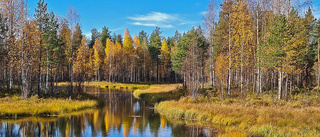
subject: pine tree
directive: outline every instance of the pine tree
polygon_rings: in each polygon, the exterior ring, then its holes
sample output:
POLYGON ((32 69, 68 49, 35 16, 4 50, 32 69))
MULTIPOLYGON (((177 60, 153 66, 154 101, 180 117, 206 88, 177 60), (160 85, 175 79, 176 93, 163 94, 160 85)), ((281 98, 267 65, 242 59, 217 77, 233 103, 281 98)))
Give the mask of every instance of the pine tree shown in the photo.
POLYGON ((161 53, 160 54, 161 46, 161 36, 160 36, 162 32, 159 27, 156 27, 155 31, 154 29, 150 37, 149 50, 150 55, 154 65, 156 65, 155 71, 153 72, 156 72, 156 76, 157 82, 160 82, 159 71, 159 56, 161 53))
POLYGON ((35 10, 35 14, 34 15, 37 21, 38 25, 38 29, 40 33, 40 42, 38 47, 39 47, 39 66, 38 70, 39 74, 38 81, 38 96, 40 96, 41 84, 41 74, 42 54, 43 40, 43 36, 45 33, 45 23, 46 25, 48 20, 47 7, 47 3, 43 2, 45 1, 39 0, 37 7, 35 10))
POLYGON ((103 46, 106 46, 106 40, 111 38, 110 32, 111 33, 109 30, 109 27, 108 29, 105 25, 102 29, 101 38, 101 42, 103 46))

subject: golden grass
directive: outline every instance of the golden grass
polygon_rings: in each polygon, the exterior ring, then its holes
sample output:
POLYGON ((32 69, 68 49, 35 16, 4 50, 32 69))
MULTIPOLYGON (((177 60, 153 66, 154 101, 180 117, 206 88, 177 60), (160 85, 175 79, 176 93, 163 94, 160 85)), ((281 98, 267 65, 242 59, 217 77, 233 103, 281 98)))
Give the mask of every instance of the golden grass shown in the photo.
POLYGON ((109 83, 105 84, 100 86, 98 86, 102 88, 115 89, 128 90, 130 91, 138 89, 145 89, 150 88, 150 85, 146 84, 139 84, 123 83, 109 83))
POLYGON ((193 99, 189 97, 185 97, 177 101, 167 101, 159 103, 155 107, 156 111, 163 115, 170 118, 177 119, 194 120, 206 124, 210 123, 225 126, 224 130, 220 136, 319 136, 320 132, 320 109, 319 105, 306 106, 301 100, 291 101, 287 102, 283 101, 274 101, 269 98, 265 99, 256 99, 249 97, 245 100, 233 99, 229 99, 221 101, 215 98, 209 99, 201 96, 199 99, 193 99))
MULTIPOLYGON (((148 84, 142 84, 126 83, 115 83, 103 81, 104 82, 99 82, 93 81, 95 82, 84 82, 83 85, 89 87, 97 87, 110 89, 114 89, 125 90, 130 91, 138 89, 146 89, 150 87, 150 85, 148 84)), ((61 86, 68 86, 71 84, 68 82, 60 82, 56 85, 61 86)))
POLYGON ((183 85, 181 84, 152 84, 154 85, 150 85, 150 87, 145 89, 139 89, 135 90, 133 94, 135 98, 139 98, 142 94, 149 94, 164 93, 172 91, 183 85))
POLYGON ((57 115, 61 115, 75 111, 83 110, 84 109, 89 108, 93 108, 97 106, 98 102, 93 100, 85 100, 83 101, 67 99, 50 99, 52 98, 46 99, 39 98, 36 96, 34 96, 30 98, 25 100, 20 97, 16 96, 12 96, 14 97, 9 97, 1 98, 0 101, 0 117, 8 117, 29 116, 44 116, 57 115))
MULTIPOLYGON (((83 85, 88 86, 100 86, 110 83, 105 81, 99 82, 93 81, 95 82, 84 82, 83 85)), ((70 84, 70 82, 59 82, 58 81, 57 86, 69 86, 70 84)))

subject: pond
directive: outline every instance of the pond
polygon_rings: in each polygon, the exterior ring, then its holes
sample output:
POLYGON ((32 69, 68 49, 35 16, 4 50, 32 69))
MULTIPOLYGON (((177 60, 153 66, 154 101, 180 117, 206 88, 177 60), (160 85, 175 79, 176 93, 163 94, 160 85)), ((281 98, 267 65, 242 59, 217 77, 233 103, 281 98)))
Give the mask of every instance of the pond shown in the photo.
POLYGON ((202 128, 195 126, 182 124, 178 122, 170 122, 164 117, 160 116, 154 112, 153 107, 146 102, 136 99, 132 96, 132 92, 97 88, 87 88, 86 92, 100 98, 105 99, 105 106, 100 108, 79 112, 69 116, 59 117, 32 117, 17 119, 4 119, 0 120, 0 137, 5 136, 19 136, 57 137, 72 137, 93 136, 102 137, 106 136, 115 137, 126 137, 145 136, 147 137, 152 136, 167 137, 171 136, 175 137, 212 136, 216 133, 216 130, 211 128, 202 128))

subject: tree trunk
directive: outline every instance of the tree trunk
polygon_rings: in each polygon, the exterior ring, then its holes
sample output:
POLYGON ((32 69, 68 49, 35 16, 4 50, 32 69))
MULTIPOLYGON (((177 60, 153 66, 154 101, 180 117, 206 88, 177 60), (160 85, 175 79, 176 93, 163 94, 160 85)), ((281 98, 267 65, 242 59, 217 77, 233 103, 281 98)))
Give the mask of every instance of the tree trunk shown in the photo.
POLYGON ((273 95, 274 89, 274 72, 272 71, 271 81, 270 85, 271 83, 271 89, 273 95))
POLYGON ((24 99, 28 99, 27 98, 29 91, 29 87, 27 86, 30 84, 26 81, 28 80, 27 75, 28 69, 27 69, 24 67, 29 65, 25 65, 24 62, 24 41, 22 41, 21 50, 21 71, 22 75, 21 73, 22 87, 22 96, 24 99))
POLYGON ((70 97, 73 91, 73 80, 74 82, 73 75, 73 64, 74 56, 73 45, 74 47, 73 43, 72 41, 71 51, 72 59, 71 57, 70 71, 70 88, 69 95, 70 97))
POLYGON ((282 99, 282 72, 283 71, 279 70, 279 74, 278 83, 278 98, 279 100, 282 99))
POLYGON ((318 67, 317 71, 318 69, 317 73, 318 72, 317 74, 318 78, 317 84, 318 82, 318 88, 317 88, 319 92, 319 90, 320 86, 319 88, 320 84, 320 63, 319 65, 320 59, 320 53, 319 49, 320 43, 320 37, 318 40, 318 61, 317 63, 318 67))
POLYGON ((10 63, 10 67, 9 78, 9 89, 12 89, 13 87, 13 72, 12 63, 10 63))
POLYGON ((52 71, 53 67, 51 65, 51 81, 50 79, 51 83, 51 95, 53 98, 54 94, 54 82, 53 69, 52 71))
POLYGON ((47 59, 47 63, 46 76, 45 89, 45 93, 46 95, 48 90, 49 86, 48 88, 49 84, 48 86, 49 78, 49 59, 48 46, 47 47, 46 53, 47 59))
POLYGON ((287 98, 288 91, 288 74, 286 74, 286 78, 285 87, 285 92, 284 96, 287 101, 288 97, 287 98))
MULTIPOLYGON (((38 72, 39 74, 38 83, 38 96, 40 96, 41 84, 41 50, 42 40, 42 36, 40 32, 40 36, 39 51, 39 61, 38 68, 39 66, 38 70, 39 68, 38 72)), ((41 29, 41 24, 40 27, 41 29)))
POLYGON ((294 74, 291 74, 290 85, 290 91, 291 101, 293 98, 292 89, 293 75, 294 74))
POLYGON ((228 26, 228 40, 229 38, 228 43, 228 52, 229 56, 228 59, 229 57, 229 61, 228 76, 228 96, 230 96, 231 92, 230 93, 231 83, 231 28, 230 24, 231 26, 230 20, 231 22, 231 16, 230 7, 229 9, 229 19, 228 23, 229 21, 228 26))

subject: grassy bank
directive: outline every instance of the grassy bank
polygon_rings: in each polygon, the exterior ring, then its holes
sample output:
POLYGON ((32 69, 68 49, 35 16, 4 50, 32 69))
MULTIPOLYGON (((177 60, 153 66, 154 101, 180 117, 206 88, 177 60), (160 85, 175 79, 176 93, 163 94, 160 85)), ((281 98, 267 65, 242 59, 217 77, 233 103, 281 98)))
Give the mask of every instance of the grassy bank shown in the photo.
POLYGON ((104 84, 98 87, 112 89, 114 89, 128 90, 133 91, 131 90, 142 89, 147 89, 151 87, 150 85, 146 84, 141 84, 125 83, 108 83, 104 84))
POLYGON ((320 132, 320 110, 319 95, 311 96, 300 95, 296 96, 294 100, 288 102, 284 101, 273 100, 271 96, 264 95, 264 98, 258 98, 254 96, 250 96, 245 99, 233 99, 221 100, 214 97, 210 98, 202 97, 195 99, 187 97, 182 98, 178 101, 164 101, 155 106, 156 111, 165 116, 172 119, 195 121, 205 124, 209 124, 220 125, 221 133, 222 136, 319 136, 320 132))
MULTIPOLYGON (((98 87, 102 88, 113 89, 126 90, 130 91, 138 89, 146 89, 150 87, 150 84, 144 83, 117 83, 107 82, 103 81, 105 82, 84 82, 83 85, 89 87, 98 87)), ((66 82, 60 82, 56 85, 61 86, 69 86, 70 83, 66 82)))
MULTIPOLYGON (((82 84, 85 86, 101 86, 109 83, 105 81, 98 82, 94 81, 95 82, 83 82, 82 84)), ((58 81, 57 86, 69 86, 70 84, 70 82, 59 82, 58 81)))
POLYGON ((139 98, 143 96, 145 96, 145 94, 154 94, 163 93, 167 93, 176 89, 182 86, 181 84, 152 84, 154 85, 150 85, 150 87, 145 89, 139 89, 135 90, 133 94, 135 96, 133 97, 139 98))
POLYGON ((0 98, 0 117, 10 117, 31 116, 41 116, 62 115, 72 112, 77 111, 83 110, 87 108, 93 108, 97 106, 98 102, 94 100, 74 100, 70 99, 54 98, 39 98, 36 96, 34 96, 25 100, 18 96, 14 96, 10 97, 0 98))

